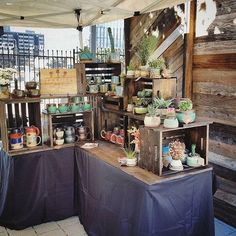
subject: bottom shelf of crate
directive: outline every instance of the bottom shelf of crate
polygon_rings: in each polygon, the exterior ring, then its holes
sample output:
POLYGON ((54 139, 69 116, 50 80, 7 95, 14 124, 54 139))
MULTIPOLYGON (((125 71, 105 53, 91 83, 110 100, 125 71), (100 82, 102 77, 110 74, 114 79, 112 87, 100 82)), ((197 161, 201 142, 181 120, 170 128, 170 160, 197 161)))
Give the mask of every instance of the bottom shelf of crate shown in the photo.
POLYGON ((42 151, 51 150, 51 148, 49 146, 45 145, 39 145, 41 146, 29 147, 24 147, 20 149, 13 150, 9 150, 8 152, 10 156, 22 155, 23 154, 32 153, 42 151))
POLYGON ((172 170, 168 168, 163 167, 162 172, 162 176, 167 176, 178 173, 182 172, 186 172, 186 173, 190 171, 198 169, 198 170, 203 169, 207 168, 206 167, 206 164, 205 166, 191 167, 187 165, 183 165, 183 170, 172 170))

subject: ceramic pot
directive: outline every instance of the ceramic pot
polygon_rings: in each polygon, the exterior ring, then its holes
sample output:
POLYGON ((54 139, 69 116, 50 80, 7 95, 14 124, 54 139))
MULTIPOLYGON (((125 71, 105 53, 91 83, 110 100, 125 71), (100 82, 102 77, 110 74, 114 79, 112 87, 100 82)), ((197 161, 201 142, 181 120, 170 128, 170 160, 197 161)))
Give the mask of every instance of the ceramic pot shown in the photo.
POLYGON ((32 125, 33 126, 27 127, 25 129, 26 135, 29 134, 34 134, 39 135, 40 133, 39 127, 38 129, 37 127, 32 125))
POLYGON ((33 81, 28 81, 30 82, 26 82, 25 87, 27 90, 36 89, 37 87, 37 82, 33 81))
POLYGON ((9 136, 9 140, 10 148, 14 150, 23 148, 23 135, 20 133, 11 133, 9 136))
POLYGON ((13 91, 13 96, 17 98, 21 98, 25 97, 25 93, 24 90, 16 89, 13 91))
POLYGON ((96 84, 92 84, 90 85, 89 86, 89 93, 98 93, 99 89, 99 86, 96 84))
POLYGON ((38 89, 30 89, 29 92, 29 96, 32 97, 36 97, 40 96, 40 90, 38 89))
POLYGON ((78 103, 72 103, 71 102, 70 107, 71 112, 76 112, 80 111, 80 104, 78 103))
POLYGON ((104 84, 99 85, 100 92, 102 93, 106 93, 108 90, 108 84, 106 83, 104 84))
POLYGON ((133 159, 127 158, 126 161, 126 165, 128 166, 132 166, 130 167, 135 166, 136 166, 137 162, 137 158, 131 158, 133 159))
POLYGON ((57 112, 57 108, 56 104, 47 104, 47 109, 48 113, 56 113, 57 112))
POLYGON ((124 96, 123 95, 123 86, 116 86, 116 90, 115 88, 116 92, 116 95, 120 97, 124 96))
POLYGON ((179 171, 183 170, 183 166, 181 160, 172 160, 170 164, 170 169, 172 170, 179 171))
POLYGON ((158 127, 160 125, 161 121, 160 116, 154 116, 156 117, 148 116, 146 115, 144 119, 144 125, 147 127, 158 127))
POLYGON ((57 139, 54 141, 55 145, 63 145, 64 143, 64 139, 57 139))
POLYGON ((102 138, 108 141, 110 141, 111 135, 112 135, 112 131, 109 131, 101 130, 100 135, 102 138))
POLYGON ((131 78, 133 78, 135 75, 135 71, 131 70, 128 70, 126 74, 126 77, 131 78))
POLYGON ((127 107, 127 112, 133 112, 134 106, 133 104, 128 104, 127 107))
POLYGON ((166 128, 177 128, 179 126, 179 122, 178 122, 177 118, 173 117, 169 118, 166 118, 164 121, 164 122, 163 126, 166 128))
POLYGON ((120 83, 119 76, 111 76, 111 83, 114 84, 119 84, 120 83))
POLYGON ((60 113, 65 113, 69 111, 69 107, 68 104, 58 104, 58 109, 60 113))
POLYGON ((160 68, 150 68, 150 78, 160 78, 161 77, 160 72, 160 68))
POLYGON ((176 116, 179 122, 182 123, 186 124, 194 122, 196 119, 196 114, 194 110, 191 110, 187 111, 176 111, 176 116))
POLYGON ((83 106, 83 110, 86 111, 92 110, 90 109, 92 108, 91 104, 87 103, 86 102, 83 106))

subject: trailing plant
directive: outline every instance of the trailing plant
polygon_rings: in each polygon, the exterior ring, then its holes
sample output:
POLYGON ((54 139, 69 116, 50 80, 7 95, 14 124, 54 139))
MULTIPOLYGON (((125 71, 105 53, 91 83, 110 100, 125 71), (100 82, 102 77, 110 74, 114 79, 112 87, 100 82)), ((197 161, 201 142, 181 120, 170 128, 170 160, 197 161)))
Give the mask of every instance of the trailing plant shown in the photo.
POLYGON ((163 98, 159 98, 157 97, 153 99, 153 103, 156 108, 161 109, 165 109, 169 107, 171 107, 169 106, 173 103, 172 102, 171 100, 164 100, 163 98))
POLYGON ((114 36, 113 38, 111 27, 108 27, 107 29, 110 42, 111 49, 111 53, 114 53, 115 52, 114 43, 114 36))
POLYGON ((188 100, 180 101, 179 106, 180 111, 185 111, 192 110, 193 106, 192 101, 190 99, 186 99, 188 100))
POLYGON ((79 53, 91 53, 91 52, 88 46, 85 46, 82 50, 82 48, 79 49, 79 53))
POLYGON ((148 60, 150 56, 154 51, 156 48, 157 43, 157 39, 156 37, 152 35, 148 36, 149 35, 144 35, 144 36, 141 40, 138 46, 138 54, 140 58, 141 62, 141 65, 145 66, 146 65, 148 60))

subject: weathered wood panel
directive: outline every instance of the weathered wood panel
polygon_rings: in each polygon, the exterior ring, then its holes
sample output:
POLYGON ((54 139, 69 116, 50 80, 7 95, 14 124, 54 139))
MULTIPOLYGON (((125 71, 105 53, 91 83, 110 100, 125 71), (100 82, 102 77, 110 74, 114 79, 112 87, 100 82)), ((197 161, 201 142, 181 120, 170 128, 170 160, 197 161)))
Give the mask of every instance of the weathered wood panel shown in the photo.
POLYGON ((235 96, 235 100, 236 98, 236 85, 234 85, 230 86, 217 83, 211 82, 193 82, 193 93, 197 93, 214 95, 229 96, 235 96))
POLYGON ((219 69, 211 69, 199 68, 195 68, 193 71, 193 81, 196 82, 207 82, 214 83, 231 86, 231 85, 235 86, 236 84, 236 68, 235 70, 219 69))
POLYGON ((228 144, 224 143, 221 141, 217 141, 210 139, 209 144, 209 150, 218 154, 225 156, 230 157, 236 160, 236 145, 234 144, 228 144))
POLYGON ((232 47, 232 45, 236 45, 236 40, 232 40, 228 41, 224 40, 226 41, 217 41, 207 42, 195 43, 194 48, 194 55, 201 55, 210 54, 231 53, 236 53, 236 47, 232 47))
POLYGON ((214 69, 235 69, 236 67, 236 53, 231 53, 229 54, 212 54, 198 55, 194 55, 193 67, 196 68, 209 68, 214 69))

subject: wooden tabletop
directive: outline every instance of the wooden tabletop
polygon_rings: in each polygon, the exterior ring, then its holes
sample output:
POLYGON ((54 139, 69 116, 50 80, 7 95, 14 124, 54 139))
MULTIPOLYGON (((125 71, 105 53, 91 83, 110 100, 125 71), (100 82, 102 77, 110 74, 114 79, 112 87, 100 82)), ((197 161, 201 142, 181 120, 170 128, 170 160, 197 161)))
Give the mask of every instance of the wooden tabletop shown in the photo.
MULTIPOLYGON (((133 167, 128 167, 120 166, 120 162, 119 164, 118 159, 119 157, 123 157, 126 155, 125 154, 122 148, 114 144, 108 142, 102 141, 98 141, 96 142, 100 145, 96 148, 88 149, 82 149, 84 150, 91 154, 91 158, 96 158, 101 160, 113 166, 130 175, 146 184, 151 185, 171 180, 181 178, 188 175, 193 175, 204 172, 212 170, 212 167, 207 166, 200 168, 202 169, 197 168, 188 172, 180 172, 172 175, 166 176, 158 176, 152 173, 137 166, 133 167)), ((82 144, 77 144, 78 146, 82 146, 82 144)))

